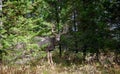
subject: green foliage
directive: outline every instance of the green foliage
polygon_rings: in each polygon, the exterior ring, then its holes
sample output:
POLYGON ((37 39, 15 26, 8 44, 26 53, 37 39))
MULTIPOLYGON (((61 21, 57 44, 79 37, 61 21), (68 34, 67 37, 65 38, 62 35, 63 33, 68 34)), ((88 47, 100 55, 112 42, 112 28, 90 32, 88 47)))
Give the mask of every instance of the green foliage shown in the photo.
MULTIPOLYGON (((45 3, 45 2, 41 0, 37 0, 37 1, 33 3, 30 1, 25 1, 19 0, 21 1, 5 1, 3 5, 3 12, 2 10, 3 14, 2 21, 3 24, 0 25, 0 35, 2 38, 1 37, 0 42, 2 47, 0 49, 7 51, 16 49, 16 45, 20 43, 24 43, 25 44, 25 48, 21 48, 25 50, 21 50, 22 52, 27 50, 28 51, 32 49, 33 50, 38 50, 40 49, 37 44, 34 43, 36 42, 31 41, 32 39, 33 38, 38 35, 42 36, 43 35, 49 35, 51 34, 47 32, 50 32, 50 27, 52 27, 43 22, 47 22, 44 19, 47 17, 48 13, 49 12, 47 12, 49 8, 48 7, 47 3, 45 3), (42 31, 42 35, 41 33, 42 31)), ((11 52, 9 55, 6 55, 10 58, 11 55, 11 59, 13 57, 11 52)), ((15 51, 13 52, 17 52, 19 54, 20 52, 15 51)))
MULTIPOLYGON (((50 36, 52 35, 51 31, 51 27, 55 24, 55 30, 59 32, 56 33, 62 32, 62 28, 64 28, 64 25, 67 24, 69 25, 69 30, 67 34, 61 36, 61 40, 60 42, 63 48, 70 49, 66 51, 73 50, 80 50, 84 49, 88 52, 97 52, 102 51, 108 49, 110 49, 114 51, 119 50, 120 42, 120 23, 119 19, 120 19, 119 13, 120 13, 119 9, 120 5, 119 1, 115 0, 106 0, 90 1, 74 0, 76 1, 70 0, 32 0, 34 1, 26 0, 7 0, 3 2, 2 18, 0 18, 1 21, 2 19, 2 24, 0 24, 0 53, 1 53, 0 57, 1 59, 4 54, 4 57, 11 58, 9 57, 14 58, 12 57, 13 52, 17 52, 19 57, 22 53, 22 51, 28 51, 28 53, 35 55, 37 55, 37 53, 30 53, 29 51, 33 50, 36 52, 40 51, 46 47, 48 45, 43 45, 43 47, 39 48, 36 43, 38 41, 34 41, 34 37, 37 36, 50 36), (21 49, 21 52, 18 52, 18 49, 15 47, 20 44, 22 42, 25 47, 21 49), (5 56, 4 53, 8 52, 7 53, 9 54, 5 56)), ((1 17, 1 12, 0 15, 1 17)))

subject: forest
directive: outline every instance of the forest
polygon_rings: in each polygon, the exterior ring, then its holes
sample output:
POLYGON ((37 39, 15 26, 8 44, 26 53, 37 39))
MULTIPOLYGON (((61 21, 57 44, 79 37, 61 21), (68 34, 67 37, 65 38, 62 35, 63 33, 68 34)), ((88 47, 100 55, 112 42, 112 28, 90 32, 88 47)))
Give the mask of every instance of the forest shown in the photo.
POLYGON ((0 74, 120 74, 120 0, 0 0, 0 74))

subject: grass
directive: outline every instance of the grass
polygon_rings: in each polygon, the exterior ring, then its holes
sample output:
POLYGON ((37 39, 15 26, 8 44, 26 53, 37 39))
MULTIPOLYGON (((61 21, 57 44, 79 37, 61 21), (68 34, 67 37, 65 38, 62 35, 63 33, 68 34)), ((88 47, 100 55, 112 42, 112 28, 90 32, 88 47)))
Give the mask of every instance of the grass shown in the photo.
POLYGON ((81 54, 79 54, 75 55, 71 53, 70 55, 66 54, 63 55, 63 57, 59 58, 59 55, 53 54, 53 57, 54 65, 50 65, 45 61, 47 61, 46 58, 42 59, 41 58, 35 59, 30 62, 30 64, 19 65, 15 64, 0 65, 0 74, 120 74, 120 66, 116 64, 114 64, 114 67, 108 67, 106 68, 102 66, 97 62, 92 64, 86 64, 82 62, 82 59, 81 54))
POLYGON ((46 63, 42 64, 44 65, 37 65, 33 66, 29 65, 10 65, 12 66, 5 65, 1 65, 0 68, 0 74, 120 74, 120 68, 119 66, 115 68, 107 69, 104 68, 100 66, 88 65, 89 64, 85 65, 77 65, 73 64, 69 66, 63 66, 62 64, 58 64, 50 65, 46 63))
POLYGON ((61 67, 60 65, 56 65, 52 66, 48 65, 38 66, 40 65, 35 66, 31 66, 27 65, 29 66, 1 66, 1 69, 0 74, 83 74, 83 73, 82 69, 78 67, 79 68, 73 67, 75 66, 69 67, 61 67))

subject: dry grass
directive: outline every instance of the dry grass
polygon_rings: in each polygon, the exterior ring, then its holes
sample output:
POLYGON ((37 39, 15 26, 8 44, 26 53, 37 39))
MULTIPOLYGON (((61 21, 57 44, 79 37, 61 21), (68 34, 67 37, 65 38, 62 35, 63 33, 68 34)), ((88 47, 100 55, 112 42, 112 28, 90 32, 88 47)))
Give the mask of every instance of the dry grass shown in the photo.
POLYGON ((56 65, 52 66, 48 65, 39 66, 41 65, 32 66, 28 65, 24 66, 25 65, 17 66, 3 66, 3 64, 0 68, 0 74, 87 74, 91 73, 91 74, 95 73, 96 74, 100 74, 100 71, 96 70, 97 69, 93 66, 87 65, 83 66, 79 66, 73 65, 69 67, 64 67, 60 65, 56 65))
POLYGON ((108 66, 99 65, 101 64, 97 62, 93 62, 92 64, 88 64, 84 63, 84 64, 80 61, 83 60, 79 58, 75 58, 75 61, 71 60, 72 59, 70 56, 70 59, 67 59, 68 57, 67 58, 63 57, 58 59, 59 56, 55 56, 57 57, 53 57, 54 61, 57 64, 51 65, 47 64, 47 63, 46 59, 40 61, 39 59, 35 60, 32 60, 30 64, 31 65, 7 65, 9 64, 5 65, 0 65, 0 74, 120 74, 120 66, 116 64, 113 64, 113 67, 110 67, 109 64, 107 64, 108 66), (81 60, 78 60, 79 59, 81 60), (76 62, 78 63, 75 63, 76 62))
POLYGON ((120 67, 115 68, 115 70, 111 69, 112 70, 109 70, 95 66, 91 65, 73 65, 66 67, 68 66, 63 66, 59 64, 60 65, 52 65, 52 66, 47 64, 45 65, 38 65, 34 66, 26 65, 13 66, 9 66, 1 65, 0 68, 0 74, 120 74, 120 67))

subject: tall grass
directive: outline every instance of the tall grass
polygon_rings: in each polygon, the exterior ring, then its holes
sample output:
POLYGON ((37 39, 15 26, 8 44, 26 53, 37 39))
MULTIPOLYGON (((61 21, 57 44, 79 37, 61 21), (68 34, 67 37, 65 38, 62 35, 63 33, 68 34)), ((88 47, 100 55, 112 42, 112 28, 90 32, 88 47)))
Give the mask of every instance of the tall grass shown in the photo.
POLYGON ((0 65, 0 74, 120 74, 120 66, 116 64, 114 64, 114 67, 105 67, 103 66, 99 64, 101 63, 95 62, 92 64, 90 64, 82 63, 82 59, 81 54, 77 54, 77 55, 72 54, 68 55, 69 54, 64 54, 63 57, 59 58, 58 59, 59 55, 57 55, 53 54, 53 57, 54 65, 50 65, 46 62, 47 60, 45 58, 40 60, 41 59, 36 59, 32 60, 29 64, 20 64, 22 65, 12 64, 0 65))
POLYGON ((58 64, 50 65, 46 63, 43 63, 43 65, 38 65, 40 64, 36 65, 32 66, 34 65, 1 65, 0 68, 0 74, 120 74, 120 67, 118 66, 113 67, 115 68, 110 68, 108 69, 103 67, 99 65, 92 65, 88 64, 84 65, 86 64, 82 65, 82 64, 80 65, 72 64, 69 66, 65 66, 61 64, 58 64))
POLYGON ((0 74, 83 74, 88 72, 83 70, 85 69, 88 70, 86 66, 86 68, 84 67, 79 67, 72 65, 74 66, 68 67, 62 67, 59 65, 49 66, 51 65, 47 65, 39 66, 41 65, 32 66, 28 65, 24 66, 26 65, 16 66, 4 66, 2 65, 0 69, 0 74))

